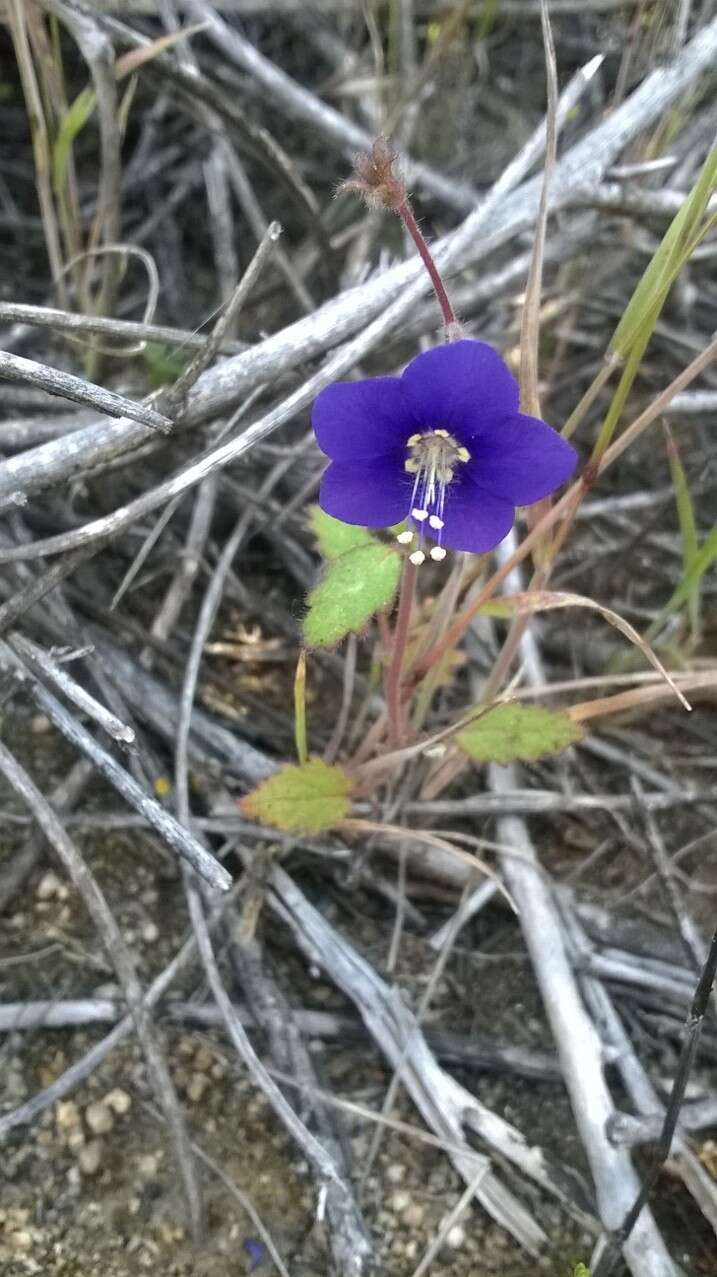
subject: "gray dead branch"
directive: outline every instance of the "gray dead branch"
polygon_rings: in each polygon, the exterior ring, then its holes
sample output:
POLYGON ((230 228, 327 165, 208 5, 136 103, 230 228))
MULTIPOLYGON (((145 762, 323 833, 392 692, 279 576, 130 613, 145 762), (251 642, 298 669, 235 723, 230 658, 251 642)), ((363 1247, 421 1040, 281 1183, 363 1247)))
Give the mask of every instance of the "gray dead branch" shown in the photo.
POLYGON ((254 1020, 266 1032, 272 1061, 276 1070, 294 1079, 297 1087, 296 1106, 305 1122, 316 1127, 319 1138, 337 1169, 337 1179, 318 1184, 319 1195, 324 1194, 329 1248, 337 1277, 358 1277, 375 1271, 377 1261, 374 1245, 360 1209, 358 1196, 352 1189, 350 1160, 336 1122, 338 1115, 321 1102, 319 1081, 306 1039, 306 1031, 277 981, 265 954, 255 940, 248 940, 243 936, 240 917, 234 917, 230 924, 230 955, 237 979, 247 996, 254 1020))
MULTIPOLYGON (((231 876, 215 858, 205 850, 201 843, 152 797, 146 793, 133 777, 104 748, 99 745, 79 720, 69 713, 59 700, 30 675, 28 689, 39 708, 68 740, 80 751, 133 808, 146 817, 152 827, 169 846, 189 863, 196 872, 215 888, 226 892, 231 885, 231 876)), ((11 652, 10 661, 13 668, 17 668, 11 652)), ((0 643, 0 652, 5 645, 0 643)))
MULTIPOLYGON (((616 1111, 604 1077, 602 1047, 593 1023, 583 1006, 565 947, 559 913, 538 862, 525 822, 518 816, 497 817, 499 837, 520 851, 521 858, 501 856, 501 867, 508 886, 518 906, 521 924, 558 1050, 575 1117, 591 1167, 603 1226, 610 1231, 618 1227, 639 1191, 640 1182, 628 1155, 610 1144, 606 1126, 616 1111)), ((634 1277, 678 1277, 679 1271, 673 1262, 649 1210, 645 1208, 625 1249, 625 1258, 634 1277)), ((491 782, 497 791, 516 782, 512 769, 491 768, 491 782)))
MULTIPOLYGON (((509 1072, 533 1080, 559 1080, 561 1076, 556 1059, 547 1053, 486 1039, 483 1035, 464 1035, 426 1026, 424 1030, 426 1040, 439 1059, 497 1073, 509 1072)), ((121 1019, 126 1009, 122 1002, 109 998, 89 998, 42 1000, 0 1004, 0 1033, 24 1032, 44 1027, 54 1029, 101 1024, 114 1024, 121 1019)), ((359 1019, 342 1013, 291 1008, 291 1018, 305 1038, 332 1041, 345 1039, 351 1043, 368 1042, 365 1027, 359 1019)), ((201 1027, 218 1027, 222 1022, 221 1013, 214 1003, 187 1002, 173 997, 157 1007, 156 1016, 174 1023, 194 1025, 201 1027)), ((248 1005, 233 1003, 234 1011, 244 1026, 255 1029, 261 1022, 248 1005)), ((613 1137, 617 1143, 627 1143, 628 1139, 617 1138, 617 1124, 613 1125, 613 1137)), ((318 1090, 318 1083, 312 1083, 303 1090, 318 1090)))
MULTIPOLYGON (((583 976, 580 982, 588 1007, 605 1043, 614 1053, 615 1062, 626 1091, 638 1114, 646 1117, 659 1119, 658 1138, 664 1122, 665 1109, 655 1088, 639 1059, 634 1047, 608 992, 599 980, 583 976)), ((682 1114, 670 1155, 670 1161, 713 1229, 717 1234, 717 1185, 700 1161, 694 1149, 685 1137, 685 1127, 682 1114)), ((570 943, 579 951, 587 946, 587 939, 575 916, 566 917, 566 932, 570 943)), ((612 1134, 615 1117, 613 1113, 607 1129, 612 1134)))
POLYGON ((172 429, 172 421, 148 405, 134 403, 125 397, 103 387, 86 381, 76 376, 5 351, 0 351, 0 378, 17 381, 40 389, 50 394, 76 403, 85 404, 114 418, 129 419, 152 430, 166 433, 172 429))
MULTIPOLYGON (((570 960, 568 943, 557 901, 533 845, 526 822, 516 815, 501 815, 496 822, 499 839, 520 854, 498 854, 504 879, 517 905, 524 937, 554 1036, 578 1129, 591 1167, 602 1225, 608 1234, 617 1231, 640 1193, 640 1181, 629 1156, 610 1142, 607 1130, 616 1110, 604 1075, 604 1060, 600 1038, 582 1000, 570 960)), ((623 1247, 623 1255, 634 1277, 679 1277, 679 1270, 671 1257, 649 1208, 645 1205, 623 1247)), ((528 629, 520 641, 527 681, 543 683, 539 652, 533 635, 528 629)), ((489 781, 496 795, 509 791, 516 783, 517 767, 489 765, 489 781)), ((521 588, 521 573, 515 569, 505 589, 521 588)), ((499 556, 509 554, 513 534, 499 550, 499 556)))
MULTIPOLYGON (((338 296, 310 317, 300 320, 243 354, 231 358, 205 372, 189 396, 184 424, 192 426, 221 412, 254 387, 323 354, 362 329, 364 340, 355 342, 330 364, 326 381, 344 373, 400 322, 426 288, 419 264, 411 260, 384 272, 368 283, 338 296), (410 285, 406 304, 390 306, 398 291, 410 285), (384 323, 369 330, 365 327, 385 310, 384 323)), ((589 190, 601 182, 604 174, 626 146, 710 67, 717 53, 717 18, 702 28, 671 64, 655 69, 622 105, 568 151, 556 167, 551 185, 550 210, 562 207, 580 189, 589 190)), ((112 427, 100 422, 0 463, 0 503, 9 501, 19 492, 28 495, 122 454, 148 440, 148 429, 128 420, 112 427)), ((542 180, 534 177, 516 189, 485 199, 462 225, 435 246, 440 266, 449 274, 481 261, 493 249, 533 224, 542 180), (490 229, 486 229, 486 208, 490 208, 490 229)), ((214 458, 214 466, 224 465, 242 455, 254 443, 306 406, 323 382, 313 378, 306 395, 292 396, 283 407, 254 425, 232 447, 214 458)), ((213 466, 198 466, 192 481, 198 482, 213 466)), ((531 165, 538 158, 539 150, 532 148, 531 165)))
MULTIPOLYGON (((355 289, 247 353, 258 357, 249 368, 234 367, 240 379, 211 391, 211 400, 191 407, 205 379, 201 377, 187 398, 184 424, 196 424, 229 406, 234 399, 328 349, 358 330, 313 376, 264 417, 243 430, 240 435, 189 464, 164 483, 122 509, 71 534, 12 551, 0 551, 0 561, 53 553, 107 536, 115 536, 138 519, 239 458, 306 407, 326 385, 349 371, 407 316, 429 288, 420 266, 410 260, 360 289, 355 289), (360 295, 371 293, 363 306, 360 295), (408 285, 397 295, 400 282, 408 285)), ((56 479, 76 474, 81 453, 90 465, 102 464, 145 441, 148 436, 128 425, 126 433, 105 436, 101 425, 88 431, 78 430, 68 439, 43 446, 47 449, 60 448, 52 456, 38 449, 14 457, 0 467, 0 502, 27 495, 47 465, 56 479), (24 468, 30 455, 35 459, 30 471, 24 468), (9 486, 5 497, 2 486, 6 478, 9 486)), ((504 171, 480 205, 458 231, 437 246, 436 253, 444 272, 475 251, 480 227, 489 222, 493 228, 506 195, 516 188, 541 155, 546 131, 542 124, 504 171)), ((597 69, 595 59, 573 77, 561 96, 558 110, 564 114, 597 69)), ((528 197, 506 238, 531 224, 531 201, 528 197)), ((234 362, 230 359, 209 371, 212 381, 234 362)))
MULTIPOLYGON (((403 1002, 398 991, 386 985, 367 962, 315 910, 284 871, 276 867, 270 880, 277 898, 279 914, 293 930, 297 943, 312 963, 318 963, 357 1007, 370 1033, 401 1080, 429 1127, 448 1144, 450 1159, 467 1186, 474 1184, 481 1160, 466 1141, 464 1131, 468 1128, 542 1187, 576 1210, 567 1175, 548 1161, 543 1151, 529 1144, 517 1130, 484 1107, 438 1065, 413 1014, 403 1002)), ((508 1229, 530 1252, 537 1253, 546 1239, 542 1230, 514 1195, 495 1176, 488 1158, 483 1157, 484 1176, 475 1187, 476 1198, 494 1219, 508 1229)))
MULTIPOLYGON (((11 323, 23 326, 45 328, 77 335, 90 334, 137 343, 141 346, 146 343, 167 343, 178 349, 205 350, 209 336, 168 326, 79 313, 27 304, 0 302, 0 324, 11 323)), ((245 347, 245 343, 225 339, 219 347, 222 354, 235 354, 245 347)), ((6 444, 5 427, 3 427, 2 443, 6 444)))

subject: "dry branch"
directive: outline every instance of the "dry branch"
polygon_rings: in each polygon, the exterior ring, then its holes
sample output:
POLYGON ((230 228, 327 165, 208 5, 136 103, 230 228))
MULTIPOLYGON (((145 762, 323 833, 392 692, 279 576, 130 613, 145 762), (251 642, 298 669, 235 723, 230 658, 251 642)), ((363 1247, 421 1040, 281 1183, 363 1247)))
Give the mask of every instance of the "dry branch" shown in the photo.
MULTIPOLYGON (((312 379, 305 394, 286 400, 283 411, 277 411, 247 431, 245 439, 214 460, 218 466, 238 456, 305 406, 324 384, 342 374, 398 324, 428 287, 421 276, 421 265, 411 260, 344 294, 245 353, 227 360, 204 374, 189 397, 185 424, 194 425, 220 412, 253 387, 322 354, 372 322, 388 306, 383 323, 369 330, 369 339, 356 342, 328 367, 326 378, 312 379), (390 306, 398 290, 412 284, 402 305, 390 306)), ((655 69, 624 103, 568 151, 556 167, 551 185, 550 207, 554 212, 580 189, 588 191, 601 182, 605 172, 632 139, 661 116, 662 112, 710 67, 717 53, 717 18, 701 29, 670 66, 655 69)), ((148 439, 147 429, 128 421, 112 429, 101 423, 76 431, 70 440, 56 440, 0 464, 0 502, 7 501, 17 492, 30 494, 128 451, 148 439)), ((489 196, 459 229, 438 243, 435 256, 447 274, 474 263, 533 223, 542 180, 535 177, 513 192, 510 188, 497 198, 489 196), (490 211, 490 230, 485 229, 486 211, 490 211)), ((533 145, 529 158, 531 167, 540 153, 533 145)))

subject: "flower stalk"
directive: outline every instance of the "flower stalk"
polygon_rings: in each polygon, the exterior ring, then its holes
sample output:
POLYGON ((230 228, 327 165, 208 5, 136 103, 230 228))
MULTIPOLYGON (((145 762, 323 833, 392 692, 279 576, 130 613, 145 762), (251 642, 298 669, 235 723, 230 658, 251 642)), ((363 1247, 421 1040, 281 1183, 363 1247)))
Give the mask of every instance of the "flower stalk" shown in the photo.
POLYGON ((294 683, 294 701, 295 741, 298 760, 300 765, 305 765, 308 760, 308 748, 306 714, 306 652, 302 649, 298 659, 294 683))
POLYGON ((396 210, 417 249, 428 274, 443 316, 446 332, 447 340, 456 340, 460 335, 460 326, 450 301, 438 267, 413 213, 407 195, 396 210))
POLYGON ((388 716, 390 745, 395 749, 401 747, 403 731, 402 673, 410 629, 410 622, 415 590, 417 567, 409 560, 405 560, 400 593, 396 625, 394 633, 390 660, 385 681, 385 690, 388 716))
POLYGON ((378 136, 369 152, 361 153, 354 157, 352 176, 341 185, 340 189, 359 193, 370 207, 385 208, 399 216, 415 245, 429 276, 444 319, 447 340, 456 340, 460 335, 460 327, 438 268, 413 213, 404 181, 395 166, 398 160, 398 153, 384 136, 378 136))

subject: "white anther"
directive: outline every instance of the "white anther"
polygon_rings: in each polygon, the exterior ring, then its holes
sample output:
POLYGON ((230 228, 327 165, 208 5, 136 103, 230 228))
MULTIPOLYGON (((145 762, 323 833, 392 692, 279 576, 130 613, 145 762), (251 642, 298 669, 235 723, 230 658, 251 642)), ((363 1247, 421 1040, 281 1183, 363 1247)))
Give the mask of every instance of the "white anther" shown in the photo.
POLYGON ((434 546, 430 552, 431 559, 435 561, 442 561, 446 556, 447 550, 441 546, 434 546))
POLYGON ((425 556, 424 552, 420 550, 417 550, 409 555, 409 561, 415 566, 420 566, 425 560, 425 556))
POLYGON ((442 529, 444 526, 444 521, 437 515, 433 514, 429 516, 429 524, 431 528, 436 529, 442 529))
POLYGON ((406 545, 409 544, 413 540, 414 534, 411 530, 405 530, 396 535, 396 539, 398 543, 406 545))
POLYGON ((411 511, 411 515, 415 521, 422 522, 428 518, 428 511, 423 509, 413 508, 411 511))

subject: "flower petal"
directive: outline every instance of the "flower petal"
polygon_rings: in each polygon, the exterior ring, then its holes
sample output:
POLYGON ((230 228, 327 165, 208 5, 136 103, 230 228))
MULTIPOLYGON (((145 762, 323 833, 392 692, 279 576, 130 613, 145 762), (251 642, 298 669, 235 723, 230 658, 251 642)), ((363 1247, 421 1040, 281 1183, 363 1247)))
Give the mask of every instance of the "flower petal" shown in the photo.
POLYGON ((373 528, 384 528, 400 522, 407 516, 412 486, 411 481, 403 469, 404 453, 396 453, 369 461, 348 462, 334 461, 322 476, 318 503, 325 512, 346 523, 373 528))
POLYGON ((312 408, 312 423, 319 446, 324 453, 335 460, 346 461, 387 454, 405 446, 405 441, 415 428, 410 408, 406 402, 399 378, 383 377, 351 382, 338 382, 326 387, 318 396, 312 408))
POLYGON ((516 380, 498 353, 486 343, 472 340, 463 340, 432 349, 418 356, 407 366, 401 378, 401 383, 416 420, 424 428, 454 428, 462 444, 475 434, 492 431, 497 421, 514 416, 518 409, 519 394, 516 380))
POLYGON ((467 464, 471 479, 477 484, 518 505, 530 504, 550 494, 571 475, 577 462, 577 454, 572 446, 547 424, 538 419, 519 414, 512 419, 501 423, 490 437, 473 439, 470 444, 471 460, 467 464))
POLYGON ((495 546, 509 533, 514 521, 515 511, 512 503, 478 486, 464 471, 459 481, 452 484, 447 491, 443 515, 444 525, 441 535, 442 543, 449 548, 483 554, 495 546))

